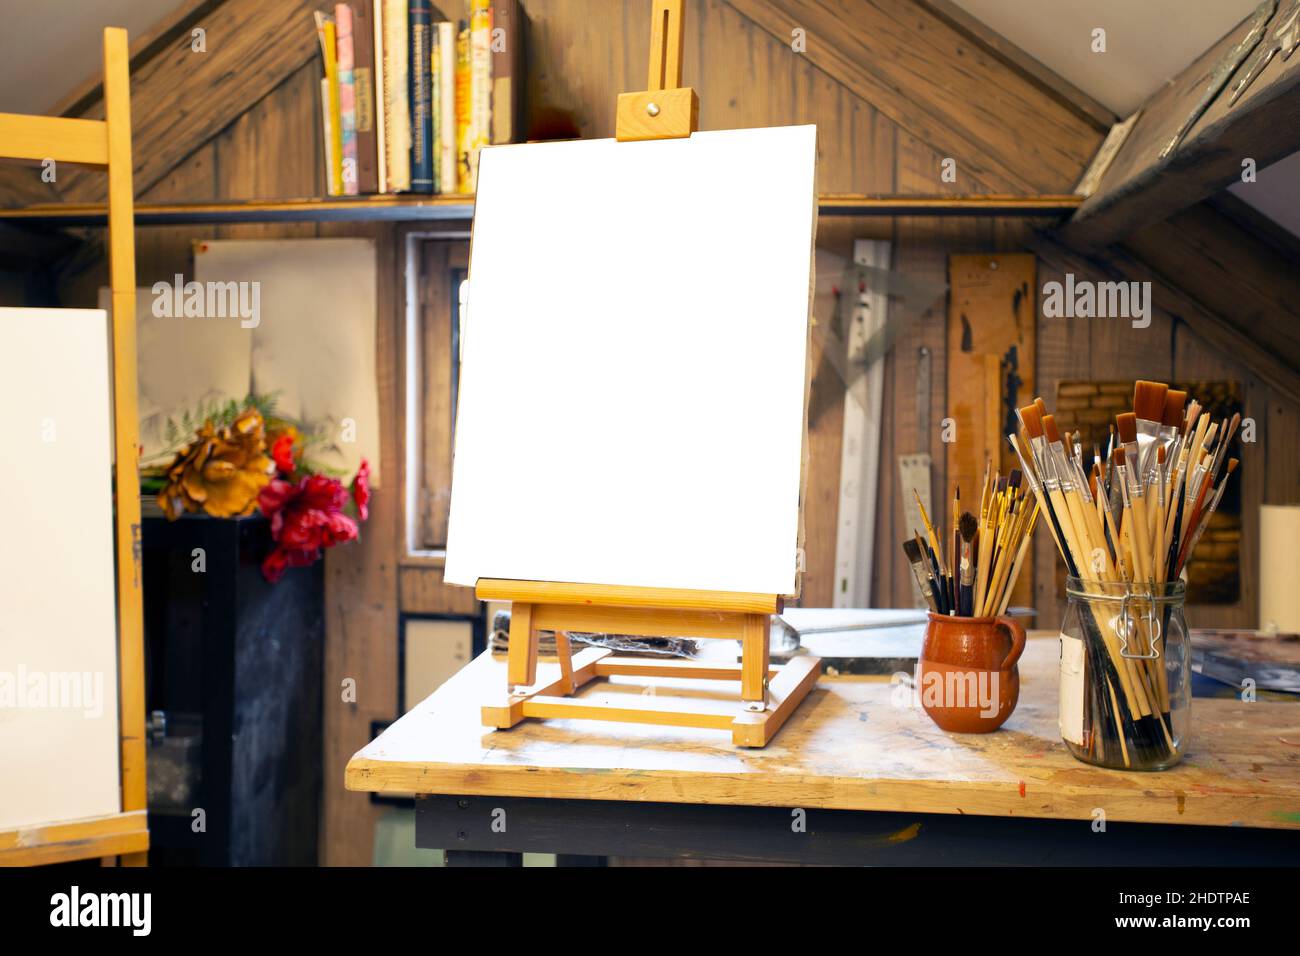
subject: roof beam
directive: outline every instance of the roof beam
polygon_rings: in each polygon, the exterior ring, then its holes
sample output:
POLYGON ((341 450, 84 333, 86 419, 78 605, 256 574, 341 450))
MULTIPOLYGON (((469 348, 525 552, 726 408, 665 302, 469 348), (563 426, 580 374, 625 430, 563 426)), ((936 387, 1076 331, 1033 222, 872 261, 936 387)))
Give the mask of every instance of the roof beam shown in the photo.
MULTIPOLYGON (((133 63, 131 82, 132 143, 135 191, 142 194, 316 55, 318 44, 310 13, 316 4, 309 0, 228 0, 210 9, 205 6, 196 25, 204 28, 206 52, 193 52, 188 28, 155 47, 156 52, 142 63, 133 63)), ((100 202, 106 194, 106 180, 80 169, 60 170, 56 187, 66 201, 100 202)), ((83 116, 102 118, 103 101, 94 101, 83 116)))
POLYGON ((1300 149, 1300 55, 1282 59, 1295 34, 1300 0, 1279 0, 1270 16, 1273 0, 1269 0, 1149 99, 1091 195, 1061 233, 1068 243, 1087 250, 1114 243, 1142 228, 1161 221, 1241 179, 1244 160, 1251 159, 1259 169, 1300 149), (1231 102, 1234 90, 1266 50, 1282 48, 1254 77, 1235 104, 1231 102), (1177 132, 1190 121, 1180 141, 1177 132), (1161 157, 1172 141, 1179 144, 1161 157))
POLYGON ((790 50, 798 28, 807 46, 799 55, 942 156, 957 160, 958 185, 980 184, 980 189, 1016 193, 1061 193, 1071 190, 1102 139, 1102 132, 1093 121, 1062 105, 1058 94, 1008 64, 984 44, 915 0, 727 0, 728 4, 790 50))

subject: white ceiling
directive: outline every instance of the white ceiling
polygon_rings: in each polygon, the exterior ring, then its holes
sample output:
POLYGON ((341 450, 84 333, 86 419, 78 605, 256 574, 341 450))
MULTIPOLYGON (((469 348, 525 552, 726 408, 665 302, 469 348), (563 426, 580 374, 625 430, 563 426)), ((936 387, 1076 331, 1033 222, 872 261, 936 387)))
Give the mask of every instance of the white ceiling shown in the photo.
POLYGON ((149 29, 179 4, 181 0, 0 0, 0 101, 0 112, 45 113, 86 78, 102 73, 102 31, 105 26, 125 27, 133 38, 149 29))
MULTIPOLYGON (((956 4, 1118 115, 1125 118, 1171 78, 1254 10, 1260 0, 1087 0, 1035 0, 1031 7, 1023 0, 953 0, 956 4), (1092 30, 1106 29, 1106 53, 1091 53, 1092 30)), ((1300 153, 1259 171, 1257 183, 1234 185, 1230 191, 1293 233, 1300 236, 1300 153)))
POLYGON ((1129 115, 1153 93, 1254 10, 1260 0, 1087 0, 1035 0, 1031 5, 1022 0, 955 0, 956 4, 1121 117, 1129 115), (1092 33, 1097 27, 1106 30, 1106 53, 1092 53, 1092 33))

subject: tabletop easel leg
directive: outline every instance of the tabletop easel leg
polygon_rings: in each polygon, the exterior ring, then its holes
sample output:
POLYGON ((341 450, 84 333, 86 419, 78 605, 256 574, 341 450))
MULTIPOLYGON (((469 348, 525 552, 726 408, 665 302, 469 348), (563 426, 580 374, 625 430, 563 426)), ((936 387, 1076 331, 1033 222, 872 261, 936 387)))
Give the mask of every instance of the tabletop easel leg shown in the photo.
POLYGON ((744 617, 742 635, 742 654, 741 697, 749 711, 763 711, 767 702, 767 683, 770 664, 770 623, 767 614, 748 614, 744 617))
POLYGON ((534 621, 534 605, 525 603, 514 603, 511 608, 511 619, 508 652, 508 681, 509 689, 531 686, 536 680, 538 644, 538 635, 534 621))
POLYGON ((568 632, 556 630, 555 635, 557 654, 564 686, 564 695, 571 695, 575 689, 573 673, 571 646, 568 632))

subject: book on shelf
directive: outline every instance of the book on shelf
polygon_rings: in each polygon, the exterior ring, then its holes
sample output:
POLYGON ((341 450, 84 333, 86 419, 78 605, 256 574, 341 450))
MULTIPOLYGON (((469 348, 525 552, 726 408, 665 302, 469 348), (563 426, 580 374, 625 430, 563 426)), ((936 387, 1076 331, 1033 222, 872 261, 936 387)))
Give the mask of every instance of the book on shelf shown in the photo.
POLYGON ((519 103, 523 75, 524 13, 518 0, 442 0, 441 9, 431 0, 340 0, 331 10, 314 13, 324 69, 321 106, 327 192, 330 196, 387 193, 472 193, 475 189, 479 151, 486 146, 520 140, 519 103), (453 4, 465 17, 455 22, 443 17, 453 4))
POLYGON ((337 62, 336 30, 333 18, 321 12, 315 12, 315 19, 318 38, 321 46, 325 75, 322 91, 322 109, 325 115, 324 124, 328 130, 328 138, 325 145, 327 194, 331 196, 339 196, 344 194, 342 174, 342 135, 339 104, 339 86, 337 62))
POLYGON ((407 0, 385 0, 382 13, 382 28, 384 32, 384 94, 387 182, 389 192, 405 192, 410 190, 410 149, 411 139, 409 97, 409 10, 407 0))
POLYGON ((490 80, 492 85, 490 115, 491 129, 490 140, 491 144, 508 144, 516 141, 518 134, 520 92, 519 85, 523 79, 523 32, 522 14, 518 0, 491 0, 492 51, 490 80))
POLYGON ((492 84, 491 70, 492 56, 492 13, 491 0, 471 0, 470 37, 471 102, 470 119, 470 131, 468 151, 469 183, 466 192, 474 192, 476 188, 478 159, 481 148, 490 144, 492 84))
POLYGON ((439 56, 439 121, 436 134, 439 150, 439 177, 440 191, 446 193, 457 193, 456 90, 456 28, 453 23, 444 21, 437 24, 439 56))
POLYGON ((430 40, 432 13, 429 0, 410 0, 409 7, 410 54, 409 71, 409 94, 411 133, 410 162, 410 187, 413 192, 430 193, 434 191, 432 138, 433 134, 431 106, 431 45, 430 40))
POLYGON ((356 135, 356 106, 354 76, 354 42, 352 9, 347 3, 337 3, 335 7, 336 51, 336 65, 339 89, 338 95, 341 139, 341 176, 344 195, 358 195, 358 153, 356 135))
POLYGON ((375 56, 374 7, 371 0, 349 3, 352 11, 354 50, 355 119, 358 193, 365 194, 380 192, 378 175, 377 126, 377 115, 381 113, 376 107, 375 90, 375 56))

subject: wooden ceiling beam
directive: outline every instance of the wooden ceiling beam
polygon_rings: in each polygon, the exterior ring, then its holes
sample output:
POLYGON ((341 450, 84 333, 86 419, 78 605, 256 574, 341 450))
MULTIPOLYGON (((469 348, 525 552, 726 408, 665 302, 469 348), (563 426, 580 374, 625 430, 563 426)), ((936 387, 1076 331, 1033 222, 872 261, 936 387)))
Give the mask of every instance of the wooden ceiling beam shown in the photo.
MULTIPOLYGON (((160 43, 146 61, 133 65, 131 81, 134 182, 137 195, 142 194, 316 55, 318 43, 311 17, 313 0, 226 0, 202 13, 206 52, 192 51, 189 26, 160 43)), ((74 169, 60 175, 56 186, 65 201, 101 202, 106 188, 105 178, 74 169)), ((90 118, 102 118, 102 102, 95 101, 82 114, 90 118)))
POLYGON ((1096 123, 1063 106, 1057 97, 963 31, 916 0, 727 0, 728 4, 780 42, 794 56, 805 56, 808 61, 942 156, 957 160, 957 184, 997 192, 1058 193, 1071 191, 1103 137, 1096 123), (791 47, 796 30, 804 30, 805 50, 796 54, 791 47))
POLYGON ((1249 16, 1149 99, 1091 195, 1062 232, 1064 240, 1081 249, 1095 249, 1116 242, 1147 226, 1157 223, 1242 179, 1243 161, 1251 159, 1259 169, 1300 149, 1300 55, 1284 60, 1279 52, 1256 76, 1234 105, 1230 102, 1234 87, 1248 72, 1252 57, 1287 40, 1284 29, 1300 6, 1296 0, 1278 0, 1277 11, 1262 29, 1260 45, 1241 53, 1258 22, 1249 16), (1245 64, 1236 70, 1191 125, 1178 146, 1162 158, 1162 151, 1177 138, 1178 130, 1201 108, 1220 78, 1244 58, 1245 64))

